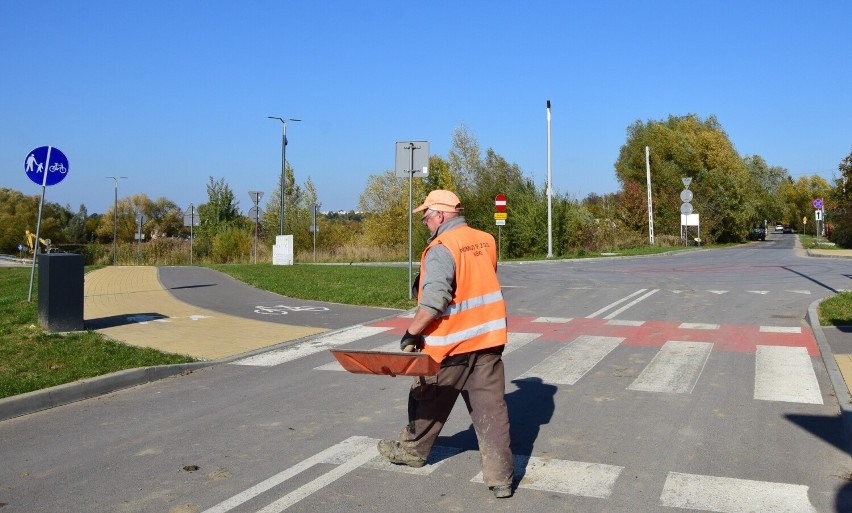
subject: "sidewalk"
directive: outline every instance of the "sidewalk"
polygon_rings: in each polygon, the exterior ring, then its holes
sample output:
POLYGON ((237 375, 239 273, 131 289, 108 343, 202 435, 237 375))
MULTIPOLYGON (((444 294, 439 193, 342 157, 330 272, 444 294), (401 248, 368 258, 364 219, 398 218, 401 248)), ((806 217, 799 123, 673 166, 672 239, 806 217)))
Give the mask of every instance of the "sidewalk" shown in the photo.
POLYGON ((113 339, 132 345, 152 348, 165 352, 187 355, 200 360, 217 360, 328 331, 327 329, 259 321, 212 311, 178 301, 160 284, 157 267, 118 266, 103 268, 87 274, 85 278, 84 305, 85 326, 113 339))
POLYGON ((157 267, 116 266, 103 268, 86 274, 84 284, 84 328, 94 330, 112 339, 136 346, 154 348, 161 351, 188 355, 201 361, 197 363, 169 365, 126 370, 15 396, 0 399, 0 421, 73 402, 90 398, 156 380, 187 373, 209 366, 262 352, 273 346, 331 331, 333 328, 302 326, 250 319, 202 308, 178 300, 160 283, 157 267))

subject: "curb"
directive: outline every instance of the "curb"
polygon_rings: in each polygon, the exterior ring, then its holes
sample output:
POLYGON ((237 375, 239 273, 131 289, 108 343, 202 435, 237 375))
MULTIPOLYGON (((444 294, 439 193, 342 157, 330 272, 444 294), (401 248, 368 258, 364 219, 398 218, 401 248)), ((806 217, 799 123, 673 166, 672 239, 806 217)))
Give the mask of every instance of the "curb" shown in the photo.
POLYGON ((807 256, 811 257, 820 258, 829 258, 848 259, 852 259, 852 256, 843 254, 827 254, 813 253, 810 249, 806 249, 807 256))
POLYGON ((850 398, 850 391, 838 367, 832 351, 819 322, 817 308, 822 301, 829 298, 824 298, 815 301, 808 306, 808 320, 820 350, 821 356, 830 378, 840 409, 840 416, 843 434, 848 449, 852 452, 852 398, 850 398))
POLYGON ((216 364, 216 361, 168 365, 129 369, 105 375, 88 378, 40 390, 0 399, 0 422, 16 417, 102 395, 169 377, 190 373, 196 370, 216 364))

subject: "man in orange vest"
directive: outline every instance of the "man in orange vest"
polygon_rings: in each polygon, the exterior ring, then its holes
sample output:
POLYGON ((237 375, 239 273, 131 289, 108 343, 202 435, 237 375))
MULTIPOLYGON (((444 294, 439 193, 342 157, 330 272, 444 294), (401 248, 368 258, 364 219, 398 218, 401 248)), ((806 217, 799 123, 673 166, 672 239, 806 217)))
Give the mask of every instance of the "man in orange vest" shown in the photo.
POLYGON ((414 212, 424 212, 422 220, 433 234, 421 257, 417 311, 401 341, 401 348, 406 351, 421 350, 442 364, 437 376, 417 377, 409 393, 409 421, 397 440, 380 440, 378 451, 392 463, 417 467, 423 466, 459 395, 465 400, 479 442, 483 480, 497 498, 512 497, 513 459, 510 447, 508 412, 504 397, 505 387, 504 368, 501 355, 507 340, 506 308, 496 270, 496 242, 490 234, 469 227, 461 214, 462 204, 452 191, 434 190, 414 212))

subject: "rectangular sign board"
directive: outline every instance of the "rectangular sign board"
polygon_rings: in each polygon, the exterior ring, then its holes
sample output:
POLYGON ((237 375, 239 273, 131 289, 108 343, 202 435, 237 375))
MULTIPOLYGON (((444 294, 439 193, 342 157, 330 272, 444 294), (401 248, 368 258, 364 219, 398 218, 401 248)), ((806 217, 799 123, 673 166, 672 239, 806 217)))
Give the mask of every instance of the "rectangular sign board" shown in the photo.
POLYGON ((403 141, 401 142, 396 142, 395 169, 395 173, 397 177, 407 177, 422 178, 428 176, 429 154, 429 145, 428 141, 403 141), (412 165, 412 150, 413 152, 413 168, 412 165))

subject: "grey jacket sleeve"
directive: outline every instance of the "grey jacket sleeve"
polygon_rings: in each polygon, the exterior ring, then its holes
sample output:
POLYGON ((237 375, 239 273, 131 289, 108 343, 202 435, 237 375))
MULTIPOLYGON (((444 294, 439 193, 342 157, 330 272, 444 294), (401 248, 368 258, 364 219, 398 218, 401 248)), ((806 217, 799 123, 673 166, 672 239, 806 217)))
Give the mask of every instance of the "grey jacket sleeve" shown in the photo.
POLYGON ((440 316, 452 299, 455 289, 455 262, 450 251, 442 245, 438 244, 431 248, 426 255, 424 265, 425 269, 421 270, 422 290, 419 306, 430 311, 436 316, 440 316))

